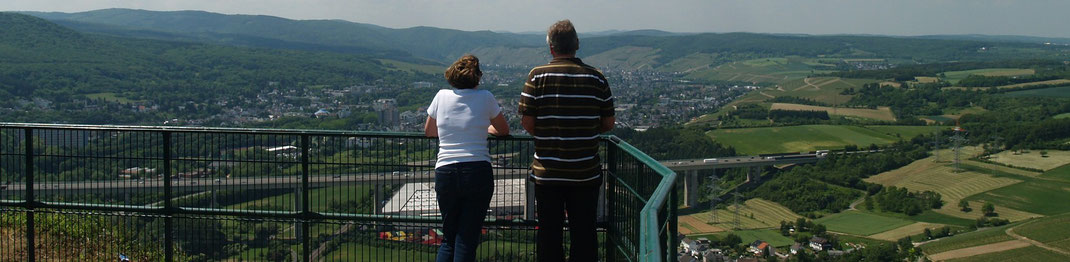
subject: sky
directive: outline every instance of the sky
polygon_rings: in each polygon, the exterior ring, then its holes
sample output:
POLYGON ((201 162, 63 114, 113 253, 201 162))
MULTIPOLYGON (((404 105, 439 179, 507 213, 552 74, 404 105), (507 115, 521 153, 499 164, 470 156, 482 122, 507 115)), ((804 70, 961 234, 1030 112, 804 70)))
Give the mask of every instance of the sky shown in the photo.
POLYGON ((915 35, 954 34, 1025 35, 1029 36, 1070 37, 1070 1, 1066 0, 601 0, 571 1, 567 0, 513 1, 491 0, 305 0, 299 1, 263 0, 2 0, 0 11, 42 11, 77 12, 109 8, 128 8, 160 11, 197 10, 228 14, 270 15, 293 19, 339 19, 396 28, 427 26, 473 31, 480 30, 519 32, 541 32, 556 20, 571 19, 580 32, 651 29, 676 32, 746 32, 769 33, 915 35))

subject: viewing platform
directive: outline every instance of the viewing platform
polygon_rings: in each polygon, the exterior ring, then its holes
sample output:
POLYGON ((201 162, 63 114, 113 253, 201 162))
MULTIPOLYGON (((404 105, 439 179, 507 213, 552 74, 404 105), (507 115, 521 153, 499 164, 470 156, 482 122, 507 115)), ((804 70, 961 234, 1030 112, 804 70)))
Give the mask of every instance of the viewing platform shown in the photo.
MULTIPOLYGON (((413 133, 135 126, 58 125, 18 123, 0 123, 0 261, 39 261, 50 260, 117 261, 121 255, 135 261, 433 261, 442 237, 433 186, 437 139, 413 133)), ((605 181, 601 187, 598 209, 600 258, 607 261, 676 261, 676 173, 618 138, 603 135, 600 155, 605 181)), ((536 248, 533 185, 527 178, 534 149, 531 137, 490 137, 496 187, 477 257, 482 261, 534 261, 536 248)))

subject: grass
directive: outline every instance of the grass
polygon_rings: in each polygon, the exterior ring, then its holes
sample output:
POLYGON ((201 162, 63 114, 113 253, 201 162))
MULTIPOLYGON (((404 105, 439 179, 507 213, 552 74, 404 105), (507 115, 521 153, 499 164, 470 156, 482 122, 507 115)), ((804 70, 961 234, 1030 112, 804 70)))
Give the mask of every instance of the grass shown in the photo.
MULTIPOLYGON (((817 73, 814 68, 810 59, 798 57, 784 57, 782 58, 766 58, 749 60, 719 65, 711 68, 704 68, 691 71, 686 77, 691 78, 730 81, 763 82, 777 83, 794 79, 803 78, 813 73, 817 73)), ((678 69, 683 67, 677 66, 673 67, 678 69)), ((690 64, 694 65, 696 63, 692 62, 690 64)))
POLYGON ((990 156, 988 160, 1011 166, 1029 168, 1043 170, 1050 170, 1065 165, 1070 164, 1070 151, 1050 150, 1033 150, 1026 152, 1022 152, 1016 155, 1012 150, 1007 150, 990 156), (1047 151, 1047 157, 1041 156, 1040 151, 1047 151))
POLYGON ((952 84, 956 84, 961 80, 971 75, 996 76, 1016 76, 1031 75, 1036 72, 1032 69, 1001 68, 989 68, 987 69, 980 69, 960 71, 954 71, 944 72, 944 80, 951 82, 952 84))
POLYGON ((727 232, 723 232, 714 234, 700 235, 688 236, 694 238, 703 237, 720 239, 730 233, 738 236, 742 239, 742 243, 747 244, 754 242, 756 240, 760 240, 765 241, 776 247, 790 246, 795 242, 791 239, 781 235, 777 231, 769 229, 758 229, 754 230, 739 230, 727 232))
POLYGON ((371 246, 359 243, 342 243, 336 251, 330 253, 325 256, 325 261, 430 261, 435 259, 436 253, 423 252, 411 250, 390 248, 378 247, 371 246))
MULTIPOLYGON (((941 194, 945 205, 935 212, 946 215, 967 219, 975 219, 983 215, 978 211, 983 204, 972 196, 1020 183, 1030 178, 975 167, 963 172, 954 172, 953 168, 948 162, 933 162, 937 156, 933 156, 913 162, 906 166, 865 179, 868 182, 881 184, 887 186, 905 187, 912 191, 933 191, 941 194), (974 210, 968 213, 960 211, 956 204, 963 199, 973 200, 968 203, 974 210)), ((1001 218, 1016 221, 1039 216, 1032 211, 1016 209, 994 203, 1001 218)), ((980 152, 980 148, 972 147, 964 149, 966 156, 973 156, 980 152)), ((950 158, 949 150, 942 150, 937 153, 946 161, 950 158)))
POLYGON ((917 222, 912 224, 911 224, 876 234, 870 235, 867 237, 889 241, 895 241, 907 237, 915 236, 921 234, 923 234, 925 229, 938 230, 945 225, 921 222, 917 222))
POLYGON ((652 70, 654 65, 649 62, 654 61, 658 56, 659 49, 648 47, 625 46, 616 48, 584 58, 587 61, 593 64, 604 65, 613 68, 628 68, 652 70))
POLYGON ((115 102, 123 104, 129 104, 142 102, 143 101, 133 100, 125 97, 121 97, 114 93, 109 92, 105 93, 97 93, 84 95, 89 99, 100 99, 111 102, 115 102))
POLYGON ((931 242, 921 246, 922 250, 927 254, 935 254, 948 251, 977 246, 1013 240, 1014 238, 1005 233, 1005 229, 1009 227, 1019 225, 1017 224, 1011 224, 992 228, 984 228, 980 230, 956 235, 931 242))
POLYGON ((830 77, 817 77, 813 78, 806 78, 787 81, 780 83, 777 88, 769 88, 761 90, 766 94, 777 97, 782 96, 792 96, 805 98, 832 105, 838 105, 846 102, 853 96, 839 94, 844 90, 850 88, 859 89, 863 84, 879 82, 877 80, 867 79, 846 79, 830 77))
POLYGON ((864 126, 816 125, 805 125, 801 126, 730 129, 720 129, 707 133, 717 142, 734 147, 741 154, 781 153, 788 152, 813 151, 823 149, 841 149, 847 145, 867 146, 871 144, 883 145, 893 143, 901 139, 908 140, 917 135, 931 132, 944 127, 922 126, 899 127, 891 126, 864 126))
MULTIPOLYGON (((1040 179, 1031 179, 1024 182, 992 190, 967 199, 971 200, 989 202, 1001 207, 1006 207, 1029 212, 1046 215, 1053 215, 1070 212, 1070 191, 1070 182, 1063 182, 1040 179)), ((998 214, 1001 210, 997 207, 996 211, 998 214)))
POLYGON ((859 243, 863 244, 868 247, 870 246, 874 246, 887 244, 889 245, 894 244, 894 242, 864 237, 855 236, 849 235, 838 235, 836 236, 841 244, 852 243, 859 243))
POLYGON ((1004 95, 1012 97, 1059 97, 1063 98, 1070 97, 1070 86, 1064 86, 1060 87, 1056 87, 1040 89, 1036 89, 1017 91, 1005 93, 1004 95))
POLYGON ((414 72, 430 74, 442 74, 445 70, 447 66, 441 65, 432 65, 416 64, 410 63, 387 59, 379 59, 380 63, 387 65, 388 68, 392 70, 414 72))
POLYGON ((1070 113, 1064 113, 1060 114, 1052 117, 1055 119, 1066 119, 1070 118, 1070 113))
POLYGON ((889 107, 881 107, 877 109, 855 108, 838 108, 797 104, 781 103, 773 103, 771 109, 799 111, 824 111, 831 115, 848 116, 872 119, 888 121, 895 121, 895 117, 889 107))
MULTIPOLYGON (((339 186, 314 189, 310 192, 309 201, 311 205, 310 210, 317 212, 323 212, 327 210, 332 201, 342 202, 349 201, 354 201, 358 202, 362 201, 364 197, 369 196, 373 186, 363 185, 361 186, 339 186)), ((224 208, 230 209, 256 209, 269 207, 273 210, 289 211, 294 210, 294 193, 285 194, 242 203, 231 205, 224 208)), ((355 210, 352 212, 359 212, 355 210)))
POLYGON ((847 211, 831 215, 815 220, 815 223, 824 224, 829 231, 866 236, 875 234, 912 224, 912 221, 896 218, 889 217, 858 211, 847 211))
POLYGON ((1015 233, 1043 243, 1051 243, 1070 239, 1070 214, 1065 214, 1063 215, 1043 218, 1034 222, 1025 224, 1014 229, 1015 233))
POLYGON ((968 261, 973 262, 995 262, 1034 261, 1065 261, 1070 258, 1054 252, 1041 248, 1033 246, 1021 248, 1011 250, 968 257, 948 260, 950 262, 964 262, 968 261))
POLYGON ((882 212, 864 211, 883 216, 928 223, 935 224, 950 225, 966 227, 975 223, 974 220, 951 216, 939 213, 932 210, 926 210, 919 214, 912 216, 900 213, 882 212))
POLYGON ((1007 84, 1007 86, 1000 86, 995 88, 1002 89, 1012 89, 1029 87, 1038 86, 1066 86, 1066 84, 1070 83, 1070 79, 1055 79, 1053 80, 1038 81, 1032 82, 1027 82, 1011 84, 1007 84))
POLYGON ((1053 169, 1049 170, 1040 176, 1044 178, 1054 179, 1058 179, 1066 181, 1070 181, 1070 164, 1053 169))
MULTIPOLYGON (((781 221, 793 221, 801 216, 793 212, 789 209, 777 203, 762 199, 755 198, 748 200, 741 205, 740 210, 740 227, 746 229, 770 228, 779 227, 781 221)), ((719 209, 711 211, 716 213, 718 220, 713 226, 724 228, 734 228, 734 207, 730 206, 726 209, 719 209)), ((698 214, 692 215, 700 221, 710 221, 711 212, 704 212, 698 214)), ((688 228, 693 230, 695 228, 688 228)))

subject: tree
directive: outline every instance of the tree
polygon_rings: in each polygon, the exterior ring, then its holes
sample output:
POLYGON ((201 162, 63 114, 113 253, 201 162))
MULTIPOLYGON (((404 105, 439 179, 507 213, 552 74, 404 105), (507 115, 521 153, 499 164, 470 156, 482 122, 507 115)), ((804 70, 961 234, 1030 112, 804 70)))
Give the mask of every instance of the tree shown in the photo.
POLYGON ((933 237, 932 231, 929 228, 925 228, 924 231, 924 235, 926 238, 927 239, 932 239, 933 237))
POLYGON ((971 210, 971 208, 970 208, 967 200, 963 199, 959 201, 958 206, 959 206, 961 211, 966 212, 972 211, 971 210))
POLYGON ((724 244, 723 245, 733 248, 737 247, 738 245, 742 243, 742 239, 737 235, 733 234, 728 234, 720 241, 724 244))
POLYGON ((997 215, 994 210, 994 205, 991 203, 985 203, 982 208, 982 211, 985 216, 995 216, 997 215))

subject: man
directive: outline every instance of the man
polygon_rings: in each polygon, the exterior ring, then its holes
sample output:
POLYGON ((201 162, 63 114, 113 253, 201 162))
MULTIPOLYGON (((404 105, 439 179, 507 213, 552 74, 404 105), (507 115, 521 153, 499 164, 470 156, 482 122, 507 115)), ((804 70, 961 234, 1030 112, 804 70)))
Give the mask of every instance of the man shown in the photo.
POLYGON ((569 261, 597 261, 596 213, 599 188, 603 181, 598 154, 599 146, 598 134, 610 131, 615 124, 613 97, 605 77, 601 72, 575 57, 579 42, 576 31, 569 19, 552 24, 547 33, 547 40, 553 60, 549 64, 533 68, 527 78, 519 105, 523 128, 535 138, 535 153, 530 177, 535 183, 535 194, 538 220, 537 245, 537 256, 539 261, 566 261, 562 245, 562 228, 567 213, 571 238, 569 261))

